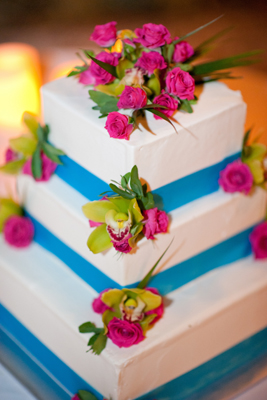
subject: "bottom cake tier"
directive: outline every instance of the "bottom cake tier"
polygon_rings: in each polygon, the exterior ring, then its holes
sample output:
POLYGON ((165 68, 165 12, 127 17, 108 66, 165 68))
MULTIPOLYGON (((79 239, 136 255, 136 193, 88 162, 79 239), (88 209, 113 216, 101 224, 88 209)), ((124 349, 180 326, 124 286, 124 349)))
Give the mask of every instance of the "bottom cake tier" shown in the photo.
POLYGON ((91 310, 91 303, 96 293, 60 261, 35 243, 25 250, 15 250, 7 246, 0 237, 0 264, 1 306, 0 310, 1 360, 23 380, 40 399, 69 400, 80 389, 91 391, 100 399, 104 397, 114 400, 219 399, 228 399, 267 374, 266 362, 267 358, 267 262, 257 262, 250 257, 217 269, 168 294, 165 303, 165 313, 161 319, 147 334, 147 338, 137 345, 127 349, 120 349, 109 341, 105 350, 98 356, 86 352, 89 335, 80 334, 77 327, 82 323, 89 320, 100 323, 100 317, 91 310))

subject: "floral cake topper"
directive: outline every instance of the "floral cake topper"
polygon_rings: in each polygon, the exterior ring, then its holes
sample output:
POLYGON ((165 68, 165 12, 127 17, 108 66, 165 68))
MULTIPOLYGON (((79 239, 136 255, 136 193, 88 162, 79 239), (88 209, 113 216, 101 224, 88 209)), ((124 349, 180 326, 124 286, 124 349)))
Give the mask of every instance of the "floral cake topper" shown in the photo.
POLYGON ((94 253, 99 253, 113 247, 120 253, 129 253, 135 246, 138 240, 145 236, 148 239, 155 239, 155 234, 167 232, 168 226, 168 218, 167 214, 156 207, 154 203, 153 194, 147 191, 147 184, 142 184, 138 176, 138 169, 135 165, 130 172, 122 176, 120 183, 114 181, 109 185, 113 193, 109 197, 105 192, 101 195, 105 195, 102 199, 85 204, 82 209, 84 214, 89 220, 90 226, 95 228, 88 238, 87 244, 90 250, 94 253))
MULTIPOLYGON (((259 136, 250 142, 251 128, 245 134, 242 148, 241 159, 235 161, 227 165, 225 169, 220 173, 219 184, 225 192, 231 193, 240 192, 246 195, 250 195, 255 187, 258 186, 267 191, 267 146, 262 143, 258 143, 259 136)), ((250 240, 253 252, 256 259, 262 259, 267 258, 267 221, 265 221, 254 228, 250 236, 250 240)))
POLYGON ((107 117, 105 127, 112 138, 129 140, 129 137, 133 130, 139 126, 139 116, 144 116, 146 112, 153 113, 155 119, 164 119, 173 125, 170 119, 177 109, 192 113, 192 104, 196 104, 195 88, 196 84, 222 79, 230 78, 230 72, 224 70, 242 65, 248 65, 258 61, 252 58, 259 51, 253 51, 222 59, 200 63, 198 59, 212 48, 211 44, 224 34, 228 29, 218 33, 194 49, 185 39, 198 32, 219 19, 216 19, 181 37, 172 38, 167 28, 161 24, 148 23, 132 31, 128 29, 117 31, 115 21, 96 26, 90 38, 102 48, 101 52, 96 55, 91 50, 83 50, 84 57, 79 55, 83 62, 83 66, 78 66, 70 72, 68 76, 78 76, 80 84, 93 86, 93 90, 89 90, 90 98, 97 104, 92 108, 100 112, 100 118, 107 117))
POLYGON ((155 264, 136 288, 108 289, 102 291, 98 297, 92 303, 93 310, 98 314, 102 314, 103 328, 98 328, 91 322, 87 322, 79 326, 80 333, 93 333, 88 343, 89 350, 98 355, 104 350, 108 338, 116 345, 121 348, 123 347, 127 348, 137 344, 144 340, 146 331, 152 327, 161 317, 164 311, 163 299, 157 289, 147 286, 155 269, 171 245, 172 241, 155 264))
POLYGON ((0 233, 2 232, 5 240, 10 246, 20 248, 28 247, 33 240, 34 232, 34 227, 31 219, 23 215, 23 208, 13 200, 8 198, 0 198, 0 233))
POLYGON ((55 170, 58 164, 62 164, 59 156, 66 155, 63 151, 56 148, 48 142, 49 129, 48 125, 41 126, 37 119, 37 117, 26 111, 23 115, 23 120, 24 124, 27 128, 27 133, 16 138, 10 139, 8 148, 5 155, 6 163, 0 167, 0 172, 11 174, 18 174, 20 171, 24 174, 33 176, 36 181, 48 181, 55 170))

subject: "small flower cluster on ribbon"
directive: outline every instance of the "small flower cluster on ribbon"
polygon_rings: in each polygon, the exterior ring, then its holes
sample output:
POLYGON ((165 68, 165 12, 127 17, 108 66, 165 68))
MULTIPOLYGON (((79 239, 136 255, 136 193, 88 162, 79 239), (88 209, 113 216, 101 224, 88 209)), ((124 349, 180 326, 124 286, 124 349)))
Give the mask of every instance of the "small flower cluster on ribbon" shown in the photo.
POLYGON ((197 99, 194 93, 196 84, 212 81, 229 77, 229 72, 217 72, 241 65, 248 65, 255 62, 251 57, 258 53, 257 51, 245 53, 240 55, 210 62, 199 63, 198 59, 210 50, 210 44, 225 33, 225 30, 207 40, 194 49, 185 39, 216 21, 216 19, 182 37, 171 38, 171 34, 165 26, 148 23, 132 31, 128 29, 117 31, 115 21, 96 26, 90 38, 104 50, 96 55, 91 51, 83 50, 85 60, 79 55, 84 64, 76 67, 68 76, 78 76, 81 84, 94 86, 94 90, 89 90, 90 98, 97 104, 92 108, 99 111, 102 117, 107 117, 105 127, 112 138, 129 140, 130 134, 138 125, 138 118, 145 115, 144 110, 153 113, 155 119, 164 119, 174 126, 170 120, 177 108, 192 113, 192 104, 196 103, 197 99), (129 116, 119 112, 119 110, 130 110, 129 116))
POLYGON ((49 129, 47 125, 41 126, 36 117, 28 112, 23 113, 23 121, 27 129, 27 133, 19 137, 11 139, 9 142, 9 147, 6 152, 5 157, 6 163, 0 167, 0 171, 9 174, 17 174, 21 171, 24 174, 33 176, 36 181, 48 181, 55 170, 58 164, 63 164, 59 157, 65 154, 62 150, 57 149, 48 142, 49 129))
POLYGON ((155 207, 152 193, 147 191, 147 185, 141 183, 138 174, 138 170, 135 165, 130 172, 121 177, 121 183, 114 182, 109 185, 114 194, 110 196, 105 195, 102 199, 85 204, 82 209, 84 214, 89 220, 90 227, 96 227, 90 235, 87 242, 89 248, 94 254, 99 253, 113 247, 120 253, 129 253, 135 247, 137 242, 144 236, 148 239, 155 239, 155 234, 167 232, 168 226, 168 217, 166 213, 155 207))
POLYGON ((34 227, 32 222, 30 218, 23 216, 23 210, 20 205, 15 202, 11 199, 5 198, 0 198, 0 233, 2 232, 5 240, 9 245, 18 248, 23 248, 29 246, 33 239, 34 233, 34 227))
POLYGON ((108 337, 115 345, 121 348, 123 347, 127 348, 137 344, 144 340, 146 332, 149 329, 160 319, 164 311, 163 299, 157 289, 147 286, 151 277, 157 266, 169 248, 172 241, 161 256, 136 288, 111 289, 107 289, 101 292, 97 298, 93 301, 92 306, 95 313, 102 314, 103 328, 98 328, 91 322, 87 322, 79 326, 80 333, 93 333, 88 342, 89 350, 98 355, 102 352, 106 345, 108 337))
MULTIPOLYGON (((267 146, 261 143, 257 143, 257 139, 250 144, 248 142, 252 130, 248 130, 244 137, 241 159, 233 162, 226 167, 220 174, 219 183, 225 192, 231 193, 240 192, 249 195, 253 192, 254 187, 258 186, 267 191, 267 146)), ((260 259, 267 258, 267 223, 266 221, 255 227, 250 236, 250 241, 255 258, 260 259)))

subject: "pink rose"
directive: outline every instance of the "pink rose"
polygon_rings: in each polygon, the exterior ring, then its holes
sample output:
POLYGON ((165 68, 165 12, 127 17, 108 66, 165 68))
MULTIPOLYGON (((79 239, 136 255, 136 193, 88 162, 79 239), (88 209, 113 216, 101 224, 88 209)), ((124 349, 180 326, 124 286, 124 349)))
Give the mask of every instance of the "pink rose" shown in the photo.
POLYGON ((93 76, 91 72, 90 67, 88 67, 88 69, 80 73, 79 78, 79 83, 86 85, 95 85, 96 81, 95 77, 93 76))
POLYGON ((133 129, 133 125, 129 123, 129 117, 124 115, 117 112, 112 112, 108 114, 107 120, 105 126, 111 138, 124 139, 129 140, 129 135, 132 133, 133 129))
POLYGON ((71 399, 72 400, 80 400, 80 399, 76 393, 71 399))
MULTIPOLYGON (((155 97, 153 101, 153 104, 158 104, 167 107, 167 109, 158 108, 157 110, 164 114, 168 117, 171 117, 176 110, 177 110, 179 102, 168 94, 166 92, 155 97)), ((154 118, 157 119, 162 119, 162 118, 154 114, 154 118)))
MULTIPOLYGON (((164 312, 164 309, 163 300, 159 307, 156 308, 145 313, 146 315, 157 314, 157 315, 151 323, 152 324, 156 323, 162 316, 164 312)), ((147 287, 146 289, 154 294, 159 295, 159 293, 157 289, 155 288, 149 288, 147 287)))
POLYGON ((167 90, 169 93, 177 96, 181 99, 186 99, 190 100, 194 99, 195 82, 193 78, 188 72, 184 71, 178 67, 176 67, 167 74, 166 82, 167 90))
POLYGON ((163 45, 167 42, 171 35, 170 34, 166 27, 160 24, 158 25, 152 23, 148 23, 143 25, 143 28, 137 28, 135 31, 136 36, 137 34, 137 38, 133 40, 135 41, 133 42, 141 43, 144 47, 153 49, 163 45))
POLYGON ((136 323, 132 323, 125 320, 121 320, 117 318, 113 318, 109 323, 107 327, 108 329, 107 337, 111 339, 118 347, 130 347, 141 342, 144 338, 143 332, 140 324, 136 323))
POLYGON ((120 97, 120 99, 117 105, 119 109, 140 109, 144 107, 147 103, 147 96, 145 92, 145 91, 140 88, 136 87, 126 86, 122 93, 120 97))
MULTIPOLYGON (((178 63, 182 63, 186 61, 188 59, 194 54, 194 50, 192 46, 187 42, 185 41, 181 41, 175 45, 173 56, 173 61, 178 63)), ((177 39, 179 38, 174 38, 177 39)))
POLYGON ((143 232, 147 239, 155 239, 154 235, 158 233, 163 233, 167 232, 168 224, 168 218, 167 214, 163 211, 158 210, 158 208, 151 208, 153 209, 145 210, 143 211, 144 221, 143 219, 144 225, 143 232))
POLYGON ((225 169, 220 172, 219 184, 223 189, 226 192, 232 193, 237 192, 242 192, 247 195, 250 191, 253 185, 253 176, 249 168, 246 164, 242 163, 240 159, 227 165, 225 169))
POLYGON ((113 246, 115 249, 115 250, 125 254, 129 253, 132 249, 128 242, 129 238, 133 237, 132 236, 130 233, 124 240, 118 242, 114 241, 112 241, 113 246))
MULTIPOLYGON (((115 80, 115 77, 108 72, 106 71, 94 62, 92 61, 90 68, 90 72, 92 76, 95 80, 96 85, 109 83, 115 80)), ((98 54, 95 58, 98 60, 102 61, 113 66, 117 66, 119 62, 119 58, 121 57, 121 54, 116 52, 112 53, 108 53, 104 51, 98 54)))
POLYGON ((6 220, 3 231, 6 242, 12 246, 20 248, 29 246, 29 245, 33 239, 34 233, 34 227, 32 221, 28 218, 20 216, 14 215, 6 220))
POLYGON ((8 148, 5 153, 5 162, 7 163, 12 161, 16 161, 19 157, 17 152, 16 152, 10 148, 8 148))
POLYGON ((106 305, 102 300, 101 298, 103 293, 104 293, 110 290, 111 289, 106 289, 102 291, 101 291, 99 295, 95 300, 94 298, 92 305, 93 311, 99 314, 103 314, 106 310, 111 309, 111 308, 106 305))
POLYGON ((116 29, 117 22, 113 21, 103 25, 98 25, 95 27, 93 32, 91 36, 90 35, 90 40, 96 42, 99 46, 104 47, 109 47, 113 45, 115 43, 117 34, 116 29))
POLYGON ((162 55, 155 51, 150 51, 152 52, 142 52, 142 54, 135 65, 140 67, 147 71, 150 77, 153 73, 155 69, 163 69, 167 68, 167 64, 164 59, 162 55))
POLYGON ((252 249, 256 259, 262 259, 267 258, 267 222, 265 221, 259 225, 254 228, 250 236, 250 240, 252 247, 252 249))
MULTIPOLYGON (((41 177, 36 179, 36 181, 40 181, 40 182, 44 181, 48 181, 55 170, 57 166, 57 164, 50 159, 43 153, 41 153, 42 167, 42 173, 41 177)), ((32 170, 31 163, 32 160, 33 159, 29 158, 24 165, 22 169, 23 174, 25 174, 33 176, 32 174, 32 170)))

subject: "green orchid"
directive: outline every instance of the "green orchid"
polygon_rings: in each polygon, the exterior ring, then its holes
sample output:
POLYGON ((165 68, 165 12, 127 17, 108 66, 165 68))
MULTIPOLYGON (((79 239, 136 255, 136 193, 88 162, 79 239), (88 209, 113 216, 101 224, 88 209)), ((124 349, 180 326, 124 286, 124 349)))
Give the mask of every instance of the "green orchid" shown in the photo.
POLYGON ((121 242, 127 240, 131 248, 134 247, 137 237, 144 227, 141 222, 143 218, 141 211, 135 198, 129 200, 119 196, 117 197, 111 197, 106 200, 93 201, 86 204, 82 207, 83 213, 89 220, 97 223, 101 223, 91 234, 88 239, 87 244, 90 250, 95 254, 102 252, 112 247, 114 242, 121 242))
POLYGON ((257 138, 253 141, 251 145, 247 145, 248 140, 251 132, 251 129, 246 132, 244 139, 242 154, 242 162, 248 165, 253 176, 254 184, 262 186, 265 180, 266 161, 267 153, 267 146, 261 143, 256 143, 257 138))
POLYGON ((13 215, 19 215, 19 216, 23 215, 23 211, 21 207, 11 199, 5 198, 1 198, 0 201, 0 232, 2 232, 5 223, 8 218, 13 215))

